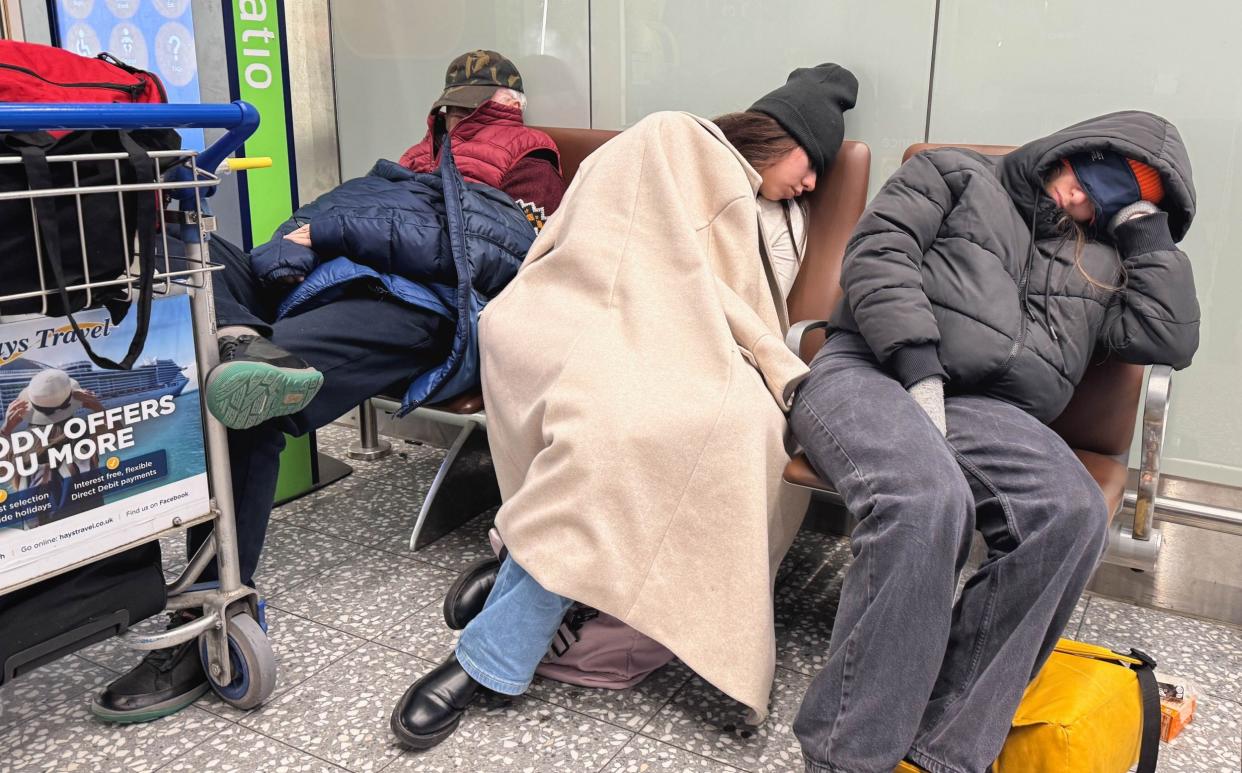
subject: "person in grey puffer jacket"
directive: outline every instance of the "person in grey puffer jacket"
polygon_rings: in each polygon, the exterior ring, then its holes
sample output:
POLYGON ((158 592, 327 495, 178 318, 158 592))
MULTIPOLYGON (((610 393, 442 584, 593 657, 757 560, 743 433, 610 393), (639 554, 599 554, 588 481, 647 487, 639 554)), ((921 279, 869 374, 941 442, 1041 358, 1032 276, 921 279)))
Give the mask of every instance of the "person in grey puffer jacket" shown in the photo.
POLYGON ((1177 246, 1195 216, 1195 196, 1187 151, 1175 127, 1157 115, 1129 110, 1086 120, 996 158, 953 147, 926 151, 905 162, 869 205, 848 244, 841 277, 845 295, 791 412, 791 424, 815 469, 833 482, 859 523, 851 538, 855 559, 845 579, 826 666, 811 684, 794 726, 810 771, 891 771, 902 760, 934 773, 982 772, 997 758, 1024 688, 1051 652, 1105 546, 1109 513, 1098 486, 1062 439, 1046 425, 1062 413, 1091 359, 1110 355, 1127 362, 1187 367, 1197 347, 1199 315, 1190 261, 1177 246), (977 529, 988 545, 988 556, 954 605, 957 579, 977 529))

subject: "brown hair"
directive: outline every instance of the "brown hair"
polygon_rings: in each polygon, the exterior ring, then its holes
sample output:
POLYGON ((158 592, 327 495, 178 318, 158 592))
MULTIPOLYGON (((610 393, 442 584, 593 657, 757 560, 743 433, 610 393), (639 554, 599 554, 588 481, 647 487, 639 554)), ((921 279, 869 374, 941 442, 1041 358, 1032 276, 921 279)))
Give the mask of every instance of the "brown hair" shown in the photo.
MULTIPOLYGON (((1066 240, 1072 236, 1075 242, 1074 257, 1074 262, 1078 271, 1089 284, 1098 289, 1107 292, 1115 292, 1124 288, 1128 280, 1128 273, 1123 261, 1118 257, 1120 272, 1119 285, 1109 285, 1091 276, 1084 267, 1082 263, 1082 254, 1088 240, 1087 234, 1081 224, 1075 221, 1067 214, 1063 214, 1058 221, 1058 226, 1063 230, 1066 240)), ((1058 255, 1060 250, 1058 245, 1058 255)))
POLYGON ((746 111, 725 114, 712 119, 725 137, 753 168, 760 172, 799 146, 796 140, 773 118, 765 113, 746 111))

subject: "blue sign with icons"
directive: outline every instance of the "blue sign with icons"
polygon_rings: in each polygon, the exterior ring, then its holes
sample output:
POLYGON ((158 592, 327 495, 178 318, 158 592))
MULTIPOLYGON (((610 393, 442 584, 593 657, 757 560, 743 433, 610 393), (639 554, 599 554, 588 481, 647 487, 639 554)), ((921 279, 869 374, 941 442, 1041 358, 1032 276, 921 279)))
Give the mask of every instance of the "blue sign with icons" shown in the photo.
MULTIPOLYGON (((53 0, 52 6, 59 47, 90 57, 106 52, 133 67, 155 73, 163 83, 170 103, 196 104, 201 102, 191 0, 53 0)), ((199 150, 204 148, 203 129, 180 129, 184 147, 199 150)))

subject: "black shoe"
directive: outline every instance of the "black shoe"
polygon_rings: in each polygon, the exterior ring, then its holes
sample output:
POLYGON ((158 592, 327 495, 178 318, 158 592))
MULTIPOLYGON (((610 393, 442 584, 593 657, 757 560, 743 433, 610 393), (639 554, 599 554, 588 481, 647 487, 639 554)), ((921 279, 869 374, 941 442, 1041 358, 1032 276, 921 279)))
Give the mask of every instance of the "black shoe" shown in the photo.
POLYGON ((220 422, 232 429, 245 429, 277 416, 292 414, 303 409, 316 395, 323 383, 323 374, 304 361, 262 337, 255 335, 225 336, 219 340, 221 362, 208 373, 206 388, 207 407, 220 422))
POLYGON ((444 602, 444 618, 448 627, 453 630, 462 630, 482 609, 494 586, 501 563, 499 559, 492 557, 485 557, 474 562, 464 569, 448 590, 444 602))
POLYGON ((430 749, 449 737, 456 729, 468 706, 483 688, 469 676, 459 664, 453 654, 446 661, 416 681, 406 692, 395 707, 391 717, 391 730, 404 745, 417 750, 430 749))
MULTIPOLYGON (((137 666, 108 685, 92 704, 91 711, 102 720, 120 723, 135 723, 148 721, 172 714, 188 706, 208 691, 209 686, 200 658, 198 639, 194 638, 177 646, 150 652, 137 666)), ((173 616, 168 627, 172 628, 194 619, 195 615, 181 613, 173 616)))

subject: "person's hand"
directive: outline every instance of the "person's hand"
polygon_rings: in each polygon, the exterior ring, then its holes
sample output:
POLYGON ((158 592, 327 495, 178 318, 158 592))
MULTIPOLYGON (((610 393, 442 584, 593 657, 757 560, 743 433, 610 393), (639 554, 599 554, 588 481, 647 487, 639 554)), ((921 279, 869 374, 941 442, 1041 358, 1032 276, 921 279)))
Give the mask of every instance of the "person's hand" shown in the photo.
POLYGON ((288 234, 286 234, 284 238, 295 243, 308 248, 312 248, 310 223, 301 226, 288 234))
POLYGON ((20 399, 12 401, 6 410, 4 431, 8 432, 25 418, 30 411, 30 405, 28 401, 20 399))
POLYGON ((102 402, 91 390, 80 389, 72 392, 72 396, 77 399, 88 409, 93 412, 103 411, 103 406, 102 402))
POLYGON ((1116 229, 1125 222, 1159 212, 1159 208, 1154 204, 1144 200, 1140 200, 1119 210, 1107 225, 1107 232, 1111 235, 1115 234, 1116 229))
POLYGON ((276 285, 283 286, 292 287, 302 283, 305 279, 305 275, 296 274, 291 275, 285 275, 274 280, 276 285))
POLYGON ((909 394, 928 416, 943 436, 947 436, 947 425, 943 389, 943 380, 938 376, 930 376, 915 383, 908 390, 909 394))

